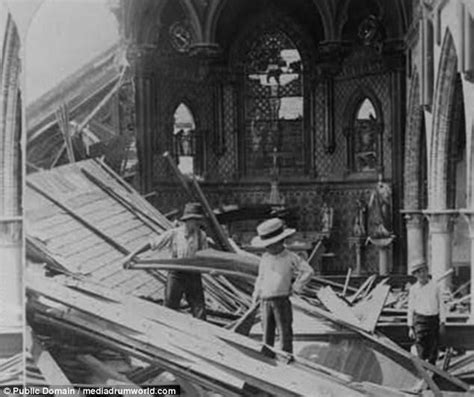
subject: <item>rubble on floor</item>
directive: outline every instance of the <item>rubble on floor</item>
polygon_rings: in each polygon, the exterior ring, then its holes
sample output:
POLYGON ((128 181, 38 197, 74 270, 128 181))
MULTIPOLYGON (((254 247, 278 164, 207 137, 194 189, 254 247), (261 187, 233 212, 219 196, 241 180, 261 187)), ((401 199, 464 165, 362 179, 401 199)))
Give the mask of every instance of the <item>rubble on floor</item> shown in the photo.
MULTIPOLYGON (((187 395, 206 395, 211 392, 229 395, 311 395, 318 389, 337 395, 404 395, 422 390, 464 392, 468 390, 467 384, 443 371, 422 362, 379 333, 380 323, 393 299, 385 284, 377 283, 374 275, 358 288, 317 277, 313 278, 302 296, 293 298, 296 359, 293 363, 283 352, 264 346, 259 342, 225 329, 237 325, 235 321, 250 310, 253 279, 257 275, 258 258, 250 254, 209 250, 200 252, 197 258, 190 260, 171 260, 162 253, 153 252, 142 256, 131 269, 124 269, 120 263, 127 254, 171 226, 169 221, 100 161, 89 160, 28 175, 26 201, 28 268, 27 282, 28 300, 28 322, 33 329, 35 346, 40 346, 41 354, 31 352, 31 358, 46 382, 58 376, 72 383, 97 382, 105 378, 140 385, 150 381, 173 379, 190 390, 187 395), (202 272, 210 324, 161 307, 166 270, 183 265, 202 272), (325 305, 336 313, 325 311, 325 305)), ((254 307, 243 332, 250 330, 254 318, 259 321, 254 307)), ((250 335, 259 339, 258 325, 253 325, 250 335)))

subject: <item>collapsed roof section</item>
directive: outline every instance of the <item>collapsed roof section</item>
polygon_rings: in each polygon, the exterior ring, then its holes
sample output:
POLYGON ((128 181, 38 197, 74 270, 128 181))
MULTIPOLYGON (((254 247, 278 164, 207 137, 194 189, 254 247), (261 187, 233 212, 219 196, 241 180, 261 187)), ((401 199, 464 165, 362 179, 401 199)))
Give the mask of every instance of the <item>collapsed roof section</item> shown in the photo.
POLYGON ((39 261, 46 261, 49 267, 57 271, 75 274, 86 274, 98 282, 103 282, 112 288, 127 294, 142 296, 151 299, 158 299, 163 284, 149 273, 140 271, 131 274, 117 265, 126 254, 149 240, 154 233, 160 233, 171 225, 169 221, 136 193, 125 185, 112 170, 99 161, 88 160, 56 168, 50 171, 31 174, 27 179, 27 185, 25 195, 25 208, 28 225, 27 238, 29 254, 36 253, 39 261))
POLYGON ((131 96, 131 85, 128 77, 126 65, 121 62, 122 51, 120 45, 114 45, 65 79, 44 95, 28 106, 27 111, 27 163, 29 172, 45 169, 67 163, 66 148, 70 140, 77 159, 96 157, 105 153, 108 157, 121 156, 124 163, 131 156, 130 163, 136 163, 134 141, 131 135, 132 121, 127 121, 129 116, 124 116, 128 111, 122 109, 121 100, 131 96), (128 124, 121 127, 121 117, 128 124))

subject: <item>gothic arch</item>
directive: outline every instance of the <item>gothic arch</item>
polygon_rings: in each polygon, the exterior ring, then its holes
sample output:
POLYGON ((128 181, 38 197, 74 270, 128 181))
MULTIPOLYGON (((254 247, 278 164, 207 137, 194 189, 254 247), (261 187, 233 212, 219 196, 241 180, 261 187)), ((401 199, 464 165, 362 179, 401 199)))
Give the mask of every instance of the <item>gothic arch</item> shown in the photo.
POLYGON ((377 118, 379 120, 383 123, 383 116, 382 105, 380 100, 373 90, 367 87, 362 86, 358 86, 353 92, 347 101, 343 115, 344 125, 347 126, 351 123, 358 109, 358 105, 361 104, 364 99, 367 98, 371 101, 375 109, 377 118))
MULTIPOLYGON (((401 37, 406 31, 407 26, 402 7, 401 0, 396 0, 386 1, 374 0, 379 10, 377 17, 381 18, 385 23, 388 34, 392 37, 401 37)), ((342 34, 344 27, 350 16, 348 12, 351 2, 357 0, 343 0, 338 7, 335 23, 335 31, 336 39, 342 38, 342 34)))
POLYGON ((420 85, 418 72, 414 71, 409 94, 408 110, 405 141, 404 166, 404 179, 405 183, 404 192, 404 209, 420 210, 423 205, 421 198, 422 192, 422 185, 424 182, 421 178, 421 169, 423 158, 422 154, 423 150, 421 146, 423 141, 422 136, 425 132, 423 128, 423 109, 420 103, 420 85))
POLYGON ((449 129, 451 124, 454 96, 456 84, 457 64, 457 56, 453 38, 449 30, 446 30, 442 47, 435 93, 434 95, 433 118, 431 142, 429 156, 429 192, 428 201, 430 209, 443 209, 447 208, 447 177, 449 157, 449 129))
POLYGON ((248 42, 256 35, 256 32, 261 32, 269 29, 282 31, 294 44, 302 58, 303 71, 310 71, 310 65, 315 64, 311 43, 311 39, 305 31, 301 29, 298 23, 277 9, 274 8, 260 13, 248 19, 247 23, 241 28, 231 47, 229 59, 229 65, 232 67, 241 67, 241 61, 244 57, 244 53, 248 42))
POLYGON ((382 146, 383 124, 384 126, 382 105, 380 100, 373 90, 367 87, 359 86, 353 91, 346 104, 343 114, 343 132, 346 137, 346 147, 347 167, 349 172, 357 172, 355 159, 356 155, 355 148, 356 137, 355 122, 356 115, 360 108, 363 102, 367 99, 370 101, 375 111, 376 129, 376 145, 374 149, 376 152, 376 166, 377 172, 383 174, 383 150, 382 146))

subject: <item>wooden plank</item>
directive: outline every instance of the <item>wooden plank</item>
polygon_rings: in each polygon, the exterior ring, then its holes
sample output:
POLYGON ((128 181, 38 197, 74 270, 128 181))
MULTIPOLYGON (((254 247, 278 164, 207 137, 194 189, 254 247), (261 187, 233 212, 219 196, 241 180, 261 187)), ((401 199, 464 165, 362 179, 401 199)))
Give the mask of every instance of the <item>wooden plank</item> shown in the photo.
POLYGON ((356 327, 363 329, 363 325, 355 315, 349 305, 336 295, 330 286, 328 286, 323 288, 318 291, 317 295, 320 300, 328 310, 332 312, 334 315, 348 323, 349 323, 356 327))
POLYGON ((191 180, 193 188, 196 192, 200 202, 203 207, 205 213, 210 222, 210 225, 217 239, 217 241, 222 247, 226 251, 230 252, 234 252, 234 250, 223 230, 216 217, 211 207, 199 185, 195 177, 191 180))
POLYGON ((390 286, 380 283, 379 283, 369 295, 355 305, 352 309, 354 313, 361 323, 362 324, 362 328, 369 332, 374 332, 379 318, 390 290, 390 286))
POLYGON ((74 148, 73 150, 72 135, 70 129, 69 120, 69 116, 67 108, 65 104, 62 104, 56 111, 56 118, 61 132, 64 140, 68 157, 70 163, 75 163, 74 148))
MULTIPOLYGON (((156 321, 152 323, 133 313, 144 312, 134 304, 132 313, 122 305, 115 305, 96 302, 93 309, 93 314, 128 328, 136 333, 133 339, 145 341, 152 344, 157 342, 156 335, 160 335, 160 344, 169 343, 175 348, 185 351, 193 356, 198 355, 203 360, 242 377, 249 382, 259 387, 268 387, 268 390, 285 395, 309 394, 309 390, 314 390, 315 381, 313 377, 321 375, 315 372, 311 373, 274 362, 269 366, 263 361, 242 354, 227 344, 223 344, 213 336, 214 332, 225 334, 229 340, 236 340, 237 335, 209 325, 201 321, 187 317, 163 308, 155 307, 154 311, 160 311, 168 317, 173 318, 178 317, 194 324, 192 327, 186 326, 179 320, 175 327, 170 328, 169 321, 162 314, 158 320, 167 322, 160 325, 156 321), (295 380, 290 384, 284 380, 288 378, 295 380), (215 354, 216 350, 222 351, 223 355, 215 354), (201 332, 197 328, 204 328, 201 332)), ((91 298, 85 295, 78 296, 76 291, 65 291, 58 286, 36 278, 32 280, 28 279, 28 286, 35 285, 34 290, 38 293, 45 294, 48 298, 61 301, 72 307, 76 307, 80 310, 86 310, 92 303, 91 298)), ((330 380, 323 377, 317 381, 318 387, 337 388, 330 380)), ((248 345, 249 340, 245 339, 248 345)))
POLYGON ((174 271, 185 271, 203 273, 220 274, 233 277, 239 277, 248 279, 255 280, 255 276, 247 274, 246 272, 237 271, 229 269, 216 267, 203 267, 202 265, 196 266, 197 265, 174 264, 151 264, 149 263, 143 264, 139 262, 139 263, 129 265, 127 268, 129 270, 151 270, 174 271))
POLYGON ((168 151, 167 151, 163 153, 163 156, 167 161, 171 168, 187 195, 190 200, 196 200, 197 198, 191 189, 189 182, 181 172, 177 166, 175 162, 172 157, 168 151))
MULTIPOLYGON (((418 359, 397 345, 389 339, 378 333, 371 334, 348 322, 320 309, 315 306, 311 306, 300 298, 292 298, 292 302, 294 307, 310 315, 328 320, 344 328, 352 331, 363 337, 366 341, 371 342, 378 351, 390 358, 399 364, 408 368, 412 365, 415 369, 413 362, 413 358, 418 359)), ((442 378, 442 384, 446 387, 452 387, 458 390, 468 390, 469 386, 465 383, 430 364, 422 360, 421 365, 424 371, 429 370, 442 378)))
POLYGON ((26 183, 33 189, 47 198, 54 203, 60 208, 65 211, 82 224, 89 229, 95 234, 101 238, 106 242, 124 254, 126 255, 130 252, 124 248, 119 244, 107 236, 105 233, 98 229, 88 221, 71 209, 66 205, 60 202, 45 192, 44 192, 30 181, 26 183))
POLYGON ((152 218, 146 213, 129 201, 124 197, 115 192, 110 186, 108 186, 85 169, 81 169, 85 176, 100 188, 114 200, 129 210, 132 215, 138 219, 152 230, 159 233, 165 230, 165 226, 157 224, 156 219, 152 218))
MULTIPOLYGON (((227 348, 215 339, 208 340, 210 336, 209 332, 205 334, 199 333, 199 342, 196 338, 196 329, 182 338, 182 324, 178 329, 168 330, 169 326, 161 326, 157 327, 157 323, 152 324, 129 312, 124 312, 123 308, 108 303, 106 307, 102 302, 95 302, 93 311, 94 315, 130 328, 138 333, 134 339, 155 343, 147 335, 160 335, 160 344, 167 341, 180 350, 191 351, 193 355, 197 353, 208 361, 212 361, 219 367, 223 366, 234 373, 238 373, 245 378, 259 386, 264 385, 270 389, 283 395, 295 395, 308 393, 309 387, 314 390, 314 373, 310 376, 295 370, 286 366, 283 373, 276 375, 284 369, 279 366, 268 366, 262 362, 256 362, 247 356, 239 354, 236 350, 227 348), (224 349, 226 353, 217 360, 213 352, 217 349, 224 349), (251 370, 254 365, 267 367, 265 371, 259 369, 251 370), (284 380, 287 376, 295 381, 290 385, 284 380), (257 379, 254 374, 259 374, 257 379)), ((80 299, 77 293, 71 290, 62 292, 59 286, 46 282, 42 287, 36 278, 33 282, 35 286, 34 290, 39 293, 85 311, 91 305, 90 298, 81 294, 80 299)), ((322 380, 317 385, 323 387, 336 387, 322 380)), ((27 284, 31 286, 31 279, 27 284)))
MULTIPOLYGON (((44 323, 59 329, 68 330, 73 333, 85 336, 114 350, 122 352, 146 362, 166 368, 173 373, 178 374, 197 383, 205 386, 212 390, 224 393, 224 395, 239 397, 244 387, 244 382, 239 379, 208 365, 182 358, 182 353, 180 356, 167 354, 166 352, 158 351, 151 347, 130 339, 127 335, 120 334, 115 329, 96 326, 93 322, 89 322, 76 317, 74 323, 70 323, 41 314, 36 314, 36 319, 40 322, 44 323), (217 379, 209 378, 208 373, 213 373, 217 379)), ((70 315, 64 315, 65 319, 71 317, 70 315)))

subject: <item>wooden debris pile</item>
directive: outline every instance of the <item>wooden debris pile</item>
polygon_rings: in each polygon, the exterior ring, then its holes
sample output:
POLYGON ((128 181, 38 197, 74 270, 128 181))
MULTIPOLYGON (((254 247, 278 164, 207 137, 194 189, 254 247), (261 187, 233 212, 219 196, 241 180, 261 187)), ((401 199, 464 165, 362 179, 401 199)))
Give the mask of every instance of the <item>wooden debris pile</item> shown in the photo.
MULTIPOLYGON (((166 274, 162 271, 178 268, 203 271, 206 305, 210 320, 221 325, 231 324, 250 308, 253 279, 257 275, 258 257, 240 251, 222 233, 216 220, 211 222, 217 242, 229 252, 211 250, 200 252, 197 258, 184 260, 170 260, 167 254, 152 252, 140 258, 131 271, 122 267, 122 259, 130 252, 171 226, 170 222, 101 162, 90 160, 31 175, 27 179, 26 205, 28 254, 33 268, 39 268, 38 263, 44 263, 49 272, 64 274, 51 279, 42 275, 28 278, 28 304, 29 320, 41 345, 51 356, 47 368, 61 368, 64 378, 77 381, 91 378, 91 367, 95 375, 111 370, 98 365, 115 361, 123 363, 131 356, 150 366, 164 369, 188 383, 229 395, 253 395, 250 391, 260 390, 271 395, 296 395, 299 389, 303 395, 316 387, 341 387, 341 395, 362 395, 369 393, 363 383, 402 390, 412 390, 425 381, 431 389, 463 391, 467 389, 465 384, 437 370, 415 360, 408 353, 373 331, 387 293, 387 287, 371 289, 376 279, 372 276, 358 289, 314 277, 301 298, 294 300, 295 314, 303 319, 307 351, 294 365, 282 367, 279 361, 265 356, 265 352, 277 353, 249 339, 169 310, 147 301, 161 302, 166 274), (329 286, 337 290, 353 305, 356 321, 348 321, 321 309, 319 293, 329 286), (364 370, 375 357, 380 369, 379 376, 368 378, 364 370), (439 385, 430 381, 426 370, 436 372, 443 381, 439 385), (321 359, 336 357, 338 351, 344 359, 336 363, 321 359), (356 345, 364 345, 363 349, 354 350, 356 345)), ((146 369, 130 365, 122 368, 124 376, 146 369)), ((329 292, 329 300, 340 299, 333 293, 329 292)))
MULTIPOLYGON (((149 302, 102 287, 102 294, 98 296, 97 287, 88 281, 48 278, 36 273, 27 275, 28 310, 35 332, 39 333, 42 327, 54 328, 58 339, 65 338, 72 333, 88 339, 95 344, 140 360, 153 366, 168 370, 180 378, 204 388, 227 396, 246 395, 308 396, 325 394, 351 396, 374 395, 364 390, 363 386, 353 384, 345 377, 322 367, 312 366, 297 358, 294 362, 286 363, 282 352, 279 360, 273 351, 250 339, 149 302)), ((100 360, 84 349, 79 355, 82 362, 105 371, 100 360)))

